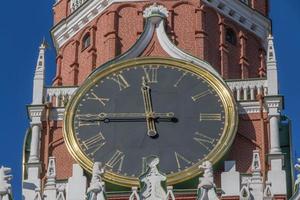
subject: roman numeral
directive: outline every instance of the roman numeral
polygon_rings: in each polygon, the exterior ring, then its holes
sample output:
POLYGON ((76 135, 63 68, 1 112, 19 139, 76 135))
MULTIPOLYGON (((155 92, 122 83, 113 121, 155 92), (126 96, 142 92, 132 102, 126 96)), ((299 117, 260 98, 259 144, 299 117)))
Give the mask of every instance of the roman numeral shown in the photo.
POLYGON ((100 149, 104 146, 106 142, 105 143, 105 139, 102 133, 100 131, 98 134, 86 140, 82 141, 82 144, 86 150, 88 150, 93 149, 91 153, 89 154, 93 155, 100 149))
POLYGON ((90 94, 94 97, 88 97, 88 99, 99 101, 103 106, 105 106, 107 101, 108 103, 110 99, 108 98, 99 97, 93 92, 90 94))
POLYGON ((175 84, 174 83, 174 87, 178 87, 179 84, 185 76, 186 76, 187 72, 184 72, 179 78, 175 84))
POLYGON ((144 68, 145 78, 148 84, 149 83, 156 83, 159 81, 157 80, 158 74, 158 67, 156 66, 154 67, 152 66, 148 68, 144 68))
POLYGON ((210 151, 210 150, 209 146, 213 145, 213 144, 215 140, 212 138, 208 136, 198 132, 194 133, 196 134, 196 138, 195 136, 193 139, 206 149, 209 151, 210 151))
POLYGON ((200 113, 200 122, 203 121, 221 121, 222 117, 221 113, 200 113))
POLYGON ((111 79, 118 84, 120 91, 122 91, 122 90, 127 88, 130 87, 129 83, 128 83, 122 74, 119 74, 112 76, 111 79))
POLYGON ((183 156, 176 152, 175 153, 175 157, 178 169, 178 171, 181 171, 182 169, 182 163, 180 162, 183 162, 187 164, 191 164, 192 162, 187 159, 183 156))
POLYGON ((114 169, 112 168, 117 167, 118 172, 121 172, 123 163, 125 157, 124 153, 118 150, 117 150, 107 163, 105 165, 111 169, 114 169))
POLYGON ((97 121, 93 122, 88 122, 82 121, 78 121, 78 125, 79 127, 88 126, 93 126, 100 125, 100 122, 95 122, 97 121))
POLYGON ((208 95, 212 93, 210 90, 206 90, 206 91, 199 93, 191 97, 194 102, 198 101, 199 99, 208 95))

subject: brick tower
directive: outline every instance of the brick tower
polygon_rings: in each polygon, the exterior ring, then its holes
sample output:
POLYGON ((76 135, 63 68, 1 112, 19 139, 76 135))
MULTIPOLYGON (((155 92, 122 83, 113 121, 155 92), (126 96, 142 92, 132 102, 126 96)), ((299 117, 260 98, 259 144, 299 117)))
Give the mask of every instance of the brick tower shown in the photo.
MULTIPOLYGON (((24 145, 23 196, 24 200, 41 199, 54 200, 58 199, 75 200, 84 200, 93 175, 73 157, 66 144, 64 134, 65 109, 75 93, 88 79, 91 75, 107 65, 142 57, 161 57, 181 60, 201 66, 225 83, 230 90, 237 107, 238 117, 237 128, 234 139, 227 153, 213 165, 213 177, 218 199, 287 199, 291 191, 290 151, 288 122, 281 112, 283 108, 283 97, 279 94, 276 57, 271 30, 271 21, 268 16, 268 0, 159 0, 155 1, 137 0, 57 0, 53 7, 54 23, 51 33, 56 52, 56 73, 51 86, 45 86, 44 79, 46 42, 41 43, 34 79, 33 96, 32 103, 27 107, 30 120, 30 125, 26 135, 24 145)), ((198 177, 173 185, 167 189, 178 199, 196 199, 197 193, 198 177)), ((107 200, 128 199, 131 194, 138 193, 137 189, 118 185, 105 179, 107 200)))

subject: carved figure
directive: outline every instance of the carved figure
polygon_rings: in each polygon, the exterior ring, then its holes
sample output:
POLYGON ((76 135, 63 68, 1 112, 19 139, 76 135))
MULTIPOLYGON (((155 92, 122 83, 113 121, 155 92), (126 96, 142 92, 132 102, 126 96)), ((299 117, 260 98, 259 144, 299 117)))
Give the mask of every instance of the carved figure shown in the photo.
POLYGON ((11 198, 11 186, 10 181, 12 178, 12 176, 8 174, 12 171, 10 170, 12 169, 1 166, 3 167, 0 168, 0 199, 6 200, 10 200, 11 198))
POLYGON ((159 158, 155 156, 152 156, 147 159, 147 166, 148 168, 146 172, 140 176, 140 181, 142 186, 141 197, 142 200, 166 200, 167 195, 166 194, 166 188, 165 186, 166 176, 164 175, 158 170, 159 158))
POLYGON ((200 177, 199 179, 197 200, 218 200, 218 199, 215 188, 217 188, 216 187, 213 180, 213 167, 211 162, 209 161, 204 161, 199 167, 199 169, 203 169, 204 171, 203 177, 200 177))
POLYGON ((102 165, 100 162, 95 162, 94 166, 93 167, 93 172, 91 181, 90 186, 87 190, 87 199, 90 200, 106 200, 104 185, 104 182, 102 181, 102 177, 104 173, 104 169, 102 167, 101 169, 102 165))

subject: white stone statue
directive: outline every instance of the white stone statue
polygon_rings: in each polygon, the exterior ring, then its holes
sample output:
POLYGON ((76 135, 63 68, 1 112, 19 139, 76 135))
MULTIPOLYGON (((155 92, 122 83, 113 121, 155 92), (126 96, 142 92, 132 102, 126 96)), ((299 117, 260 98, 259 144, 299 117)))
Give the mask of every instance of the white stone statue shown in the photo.
POLYGON ((197 200, 218 200, 218 198, 216 192, 216 187, 214 183, 213 176, 213 170, 212 163, 209 161, 204 161, 199 167, 199 169, 203 169, 204 171, 203 177, 200 177, 199 179, 197 200))
POLYGON ((147 166, 148 168, 145 173, 140 176, 140 180, 142 188, 141 193, 141 200, 166 200, 166 196, 167 197, 165 184, 166 180, 166 176, 160 172, 158 171, 159 158, 155 156, 152 156, 147 158, 147 166))
POLYGON ((95 162, 93 168, 93 172, 91 181, 90 186, 87 190, 87 199, 90 200, 106 200, 105 189, 104 185, 105 185, 103 181, 102 182, 102 177, 104 173, 104 169, 102 168, 102 164, 99 162, 95 162))
POLYGON ((0 199, 3 200, 10 200, 11 198, 11 186, 10 182, 12 178, 12 176, 8 174, 12 171, 10 170, 12 169, 1 166, 3 167, 0 168, 0 199))
POLYGON ((298 171, 297 179, 296 180, 294 185, 295 189, 294 187, 294 193, 292 197, 291 196, 290 200, 299 200, 300 198, 300 158, 298 158, 298 163, 294 166, 296 171, 298 171))

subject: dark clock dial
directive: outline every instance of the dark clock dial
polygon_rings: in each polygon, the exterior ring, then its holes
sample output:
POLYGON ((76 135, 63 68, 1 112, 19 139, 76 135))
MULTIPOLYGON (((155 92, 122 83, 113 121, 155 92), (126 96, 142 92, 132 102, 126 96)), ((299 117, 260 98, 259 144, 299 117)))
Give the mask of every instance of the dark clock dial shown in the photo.
POLYGON ((224 133, 227 122, 226 104, 221 93, 212 81, 202 75, 191 70, 179 66, 168 64, 145 64, 141 63, 113 70, 96 79, 81 91, 73 107, 72 129, 74 130, 75 139, 80 151, 92 162, 99 161, 103 163, 107 169, 116 174, 129 177, 138 177, 143 170, 145 158, 151 155, 156 155, 160 157, 160 164, 161 170, 168 174, 172 174, 187 170, 197 163, 206 158, 217 146, 224 133))

